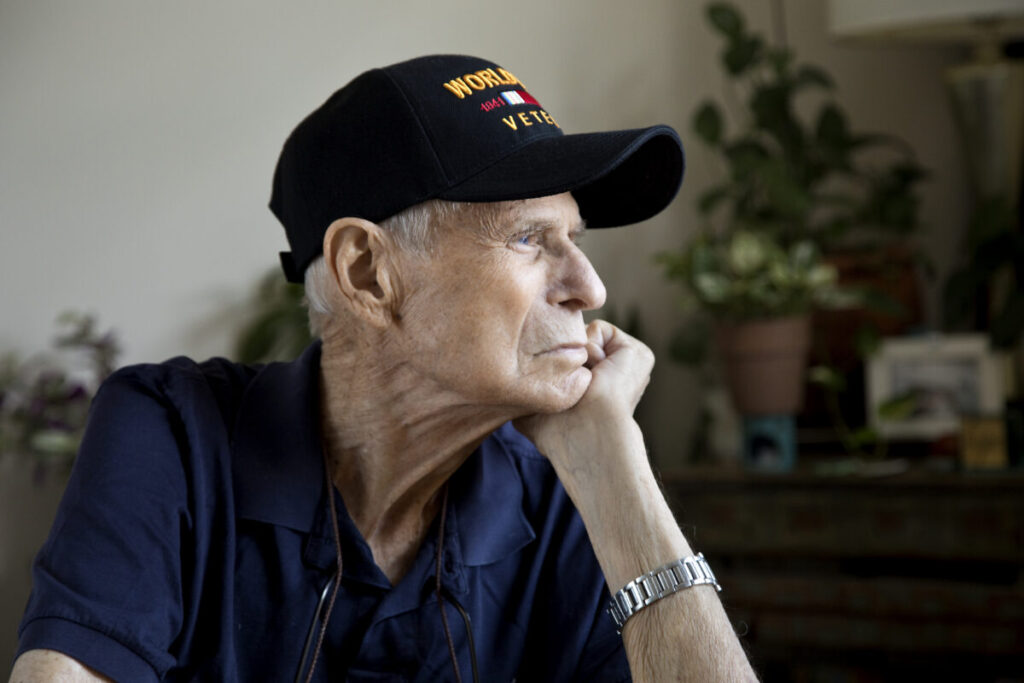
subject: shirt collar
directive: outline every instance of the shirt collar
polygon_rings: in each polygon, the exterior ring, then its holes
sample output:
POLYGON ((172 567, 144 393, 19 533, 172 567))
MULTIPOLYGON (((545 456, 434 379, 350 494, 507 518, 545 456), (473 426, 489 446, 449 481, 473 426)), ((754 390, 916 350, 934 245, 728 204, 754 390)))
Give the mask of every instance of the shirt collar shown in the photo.
MULTIPOLYGON (((318 532, 318 513, 323 504, 324 476, 319 420, 319 377, 321 345, 316 341, 293 363, 270 363, 255 376, 242 397, 235 426, 233 442, 233 471, 238 516, 282 526, 306 533, 318 532)), ((520 550, 537 536, 523 512, 523 482, 508 443, 522 437, 507 424, 489 436, 452 478, 450 496, 453 512, 445 542, 458 564, 477 566, 494 563, 520 550)))
POLYGON ((454 500, 456 528, 461 545, 461 554, 466 565, 477 566, 494 563, 517 551, 535 539, 536 535, 523 510, 524 484, 508 444, 513 439, 522 439, 510 424, 506 424, 487 438, 453 477, 451 494, 454 500))
POLYGON ((268 364, 253 378, 242 397, 234 427, 232 463, 237 512, 240 517, 288 527, 303 532, 312 530, 324 487, 324 468, 319 430, 319 390, 320 345, 318 341, 309 347, 294 362, 268 364))

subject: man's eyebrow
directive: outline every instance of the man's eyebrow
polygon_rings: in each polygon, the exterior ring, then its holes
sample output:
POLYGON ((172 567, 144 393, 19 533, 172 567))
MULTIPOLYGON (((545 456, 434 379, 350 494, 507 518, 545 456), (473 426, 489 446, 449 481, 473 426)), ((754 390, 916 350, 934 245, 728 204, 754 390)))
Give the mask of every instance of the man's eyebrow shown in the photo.
MULTIPOLYGON (((519 232, 528 232, 548 230, 558 227, 558 223, 554 221, 546 219, 539 219, 535 220, 527 220, 519 232)), ((569 233, 575 236, 581 236, 587 229, 585 219, 581 219, 569 229, 569 233)))

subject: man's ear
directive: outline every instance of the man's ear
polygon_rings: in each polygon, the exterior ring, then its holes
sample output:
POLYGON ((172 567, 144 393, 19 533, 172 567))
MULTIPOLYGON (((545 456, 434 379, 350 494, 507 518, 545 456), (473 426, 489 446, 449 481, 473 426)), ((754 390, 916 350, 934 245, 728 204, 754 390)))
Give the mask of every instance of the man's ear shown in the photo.
POLYGON ((378 327, 385 327, 393 322, 398 303, 397 275, 394 271, 394 251, 397 247, 384 230, 375 223, 359 218, 348 217, 335 220, 328 228, 323 239, 323 251, 328 270, 342 300, 354 314, 378 327))

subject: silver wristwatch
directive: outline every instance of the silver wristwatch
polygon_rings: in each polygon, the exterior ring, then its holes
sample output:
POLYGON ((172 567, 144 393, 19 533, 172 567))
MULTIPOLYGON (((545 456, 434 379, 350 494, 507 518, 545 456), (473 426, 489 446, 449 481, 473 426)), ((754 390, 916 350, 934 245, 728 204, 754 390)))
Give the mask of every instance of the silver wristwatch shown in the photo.
POLYGON ((615 623, 619 634, 628 619, 647 606, 677 591, 697 585, 713 585, 719 593, 722 590, 702 553, 697 555, 681 558, 638 577, 628 583, 612 597, 608 611, 615 623))

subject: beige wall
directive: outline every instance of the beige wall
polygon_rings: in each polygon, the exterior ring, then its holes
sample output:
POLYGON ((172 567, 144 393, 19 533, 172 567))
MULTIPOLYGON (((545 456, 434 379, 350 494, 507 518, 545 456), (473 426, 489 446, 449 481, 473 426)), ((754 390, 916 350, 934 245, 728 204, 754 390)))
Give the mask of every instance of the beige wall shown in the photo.
MULTIPOLYGON (((105 0, 1 0, 0 16, 0 348, 27 351, 46 345, 56 313, 68 308, 90 310, 118 330, 126 348, 125 362, 157 360, 181 353, 202 357, 225 352, 250 286, 285 246, 282 232, 265 206, 275 156, 290 127, 338 86, 365 68, 428 52, 453 51, 489 56, 516 72, 569 132, 664 122, 677 126, 688 145, 689 172, 681 196, 669 211, 642 228, 593 234, 586 243, 617 307, 638 306, 660 361, 646 407, 652 448, 663 465, 679 460, 697 408, 700 390, 689 373, 671 365, 663 348, 676 321, 675 293, 650 262, 654 252, 680 244, 694 228, 693 198, 711 179, 715 164, 688 133, 689 116, 698 101, 724 87, 717 62, 718 45, 704 23, 700 4, 683 0, 523 0, 509 4, 462 0, 354 2, 267 2, 164 3, 105 0)), ((874 50, 836 45, 824 35, 825 4, 816 0, 790 0, 788 27, 792 42, 802 55, 833 68, 856 125, 895 133, 910 139, 933 172, 926 210, 941 265, 949 258, 964 211, 958 159, 939 71, 955 55, 936 48, 874 50)), ((753 24, 767 27, 767 1, 742 1, 753 24)))

